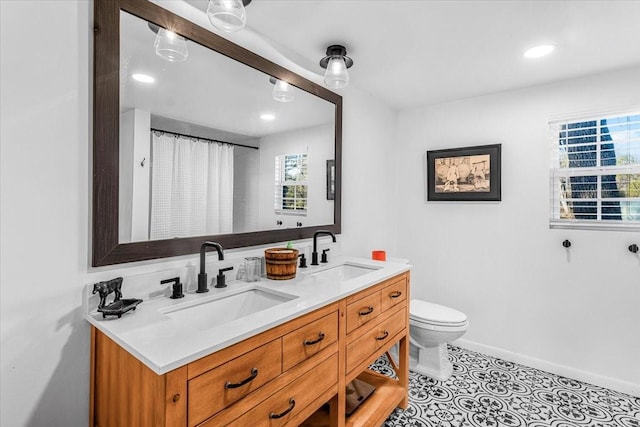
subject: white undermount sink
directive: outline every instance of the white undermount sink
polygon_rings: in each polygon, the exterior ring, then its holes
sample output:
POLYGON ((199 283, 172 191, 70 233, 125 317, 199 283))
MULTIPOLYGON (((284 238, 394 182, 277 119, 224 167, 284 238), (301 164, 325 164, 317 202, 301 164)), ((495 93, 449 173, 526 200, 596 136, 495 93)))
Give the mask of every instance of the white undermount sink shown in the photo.
POLYGON ((236 293, 226 294, 222 296, 194 302, 188 304, 161 310, 166 315, 172 319, 187 323, 200 330, 210 329, 255 313, 265 310, 296 298, 294 295, 257 288, 243 289, 236 293))
POLYGON ((337 281, 346 281, 363 275, 378 270, 380 267, 365 266, 345 263, 316 272, 310 274, 310 276, 326 278, 327 279, 337 281))

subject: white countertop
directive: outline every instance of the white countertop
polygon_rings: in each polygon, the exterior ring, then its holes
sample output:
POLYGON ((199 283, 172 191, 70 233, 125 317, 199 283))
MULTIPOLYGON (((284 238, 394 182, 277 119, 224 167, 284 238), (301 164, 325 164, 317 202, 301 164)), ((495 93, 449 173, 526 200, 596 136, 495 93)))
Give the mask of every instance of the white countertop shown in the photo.
MULTIPOLYGON (((121 318, 113 317, 102 318, 102 313, 95 310, 95 296, 91 296, 90 284, 85 289, 85 295, 94 301, 93 308, 85 308, 85 318, 94 326, 125 349, 158 374, 163 374, 305 314, 355 293, 410 269, 409 264, 376 261, 362 258, 341 257, 319 266, 311 266, 305 269, 298 268, 296 278, 289 280, 271 280, 264 278, 257 282, 229 281, 224 289, 210 288, 210 292, 201 294, 186 292, 184 298, 174 300, 164 296, 157 296, 143 301, 136 309, 125 314, 121 318), (189 323, 171 318, 165 313, 174 309, 216 299, 251 288, 265 289, 295 297, 291 300, 235 320, 215 325, 208 325, 198 328, 189 323), (349 280, 337 281, 313 274, 345 263, 377 269, 349 280)), ((122 298, 132 298, 136 295, 126 295, 122 298)), ((107 300, 112 301, 113 293, 107 300)), ((92 307, 89 302, 85 307, 92 307)))

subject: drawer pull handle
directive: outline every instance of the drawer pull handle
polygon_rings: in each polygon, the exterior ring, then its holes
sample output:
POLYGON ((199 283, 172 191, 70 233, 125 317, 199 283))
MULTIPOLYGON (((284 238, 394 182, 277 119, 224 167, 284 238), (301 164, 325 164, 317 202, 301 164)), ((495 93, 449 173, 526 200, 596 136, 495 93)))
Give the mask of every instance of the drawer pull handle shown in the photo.
POLYGON ((269 418, 272 419, 278 419, 283 417, 293 410, 295 406, 295 400, 292 398, 290 398, 289 403, 290 406, 284 411, 280 414, 270 413, 269 418))
POLYGON ((383 335, 380 337, 375 337, 375 339, 380 341, 384 340, 389 336, 389 332, 386 330, 385 330, 383 335))
POLYGON ((315 340, 305 340, 303 341, 303 345, 308 346, 314 345, 320 342, 325 338, 325 334, 322 332, 320 332, 317 339, 315 340))
POLYGON ((250 382, 257 377, 258 373, 258 369, 254 367, 251 371, 251 375, 238 383, 232 383, 228 381, 225 384, 225 389, 234 389, 242 386, 245 385, 250 382))
POLYGON ((401 291, 396 291, 392 293, 388 296, 393 299, 400 297, 402 294, 402 292, 401 291))
POLYGON ((360 311, 359 314, 361 316, 365 316, 370 314, 374 311, 374 307, 370 305, 366 311, 360 311))

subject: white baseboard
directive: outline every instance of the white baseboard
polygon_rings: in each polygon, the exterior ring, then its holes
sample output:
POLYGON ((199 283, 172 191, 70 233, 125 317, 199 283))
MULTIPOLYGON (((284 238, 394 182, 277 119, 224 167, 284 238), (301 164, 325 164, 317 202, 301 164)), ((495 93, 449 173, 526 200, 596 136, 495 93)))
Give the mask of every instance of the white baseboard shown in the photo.
POLYGON ((544 371, 581 381, 587 383, 617 391, 634 396, 640 397, 640 384, 637 384, 613 378, 595 374, 568 366, 559 364, 517 353, 500 348, 486 345, 464 339, 460 339, 453 342, 453 345, 509 361, 517 363, 544 371))

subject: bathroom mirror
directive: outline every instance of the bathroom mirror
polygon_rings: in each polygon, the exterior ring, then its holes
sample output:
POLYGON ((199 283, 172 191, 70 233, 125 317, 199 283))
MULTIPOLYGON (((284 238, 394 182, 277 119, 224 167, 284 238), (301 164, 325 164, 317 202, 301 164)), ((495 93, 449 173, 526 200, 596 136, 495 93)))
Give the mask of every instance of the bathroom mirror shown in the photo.
MULTIPOLYGON (((93 265, 97 266, 196 253, 204 240, 215 240, 227 249, 310 237, 320 228, 340 233, 341 97, 334 93, 230 42, 152 3, 144 1, 111 0, 95 2, 95 11, 93 233, 93 265), (225 169, 227 186, 207 193, 209 205, 228 205, 225 224, 166 231, 156 207, 168 198, 162 174, 164 144, 170 140, 177 144, 168 150, 183 152, 182 143, 225 149, 228 166, 221 168, 216 156, 213 169, 225 169), (287 213, 280 208, 274 178, 278 156, 305 153, 308 160, 308 189, 305 193, 308 210, 287 213), (156 37, 163 27, 186 39, 187 57, 182 61, 168 61, 156 54, 156 37), (289 83, 293 101, 285 103, 274 100, 272 93, 276 79, 289 83), (334 200, 326 197, 326 160, 336 160, 334 200), (134 80, 133 74, 148 76, 154 82, 134 80), (260 119, 262 114, 271 114, 272 120, 260 119)), ((190 164, 184 169, 173 167, 168 175, 178 175, 178 194, 202 185, 202 176, 192 173, 197 168, 190 164)), ((176 204, 180 209, 189 204, 181 201, 176 204)), ((197 223, 187 215, 187 224, 197 223)))

